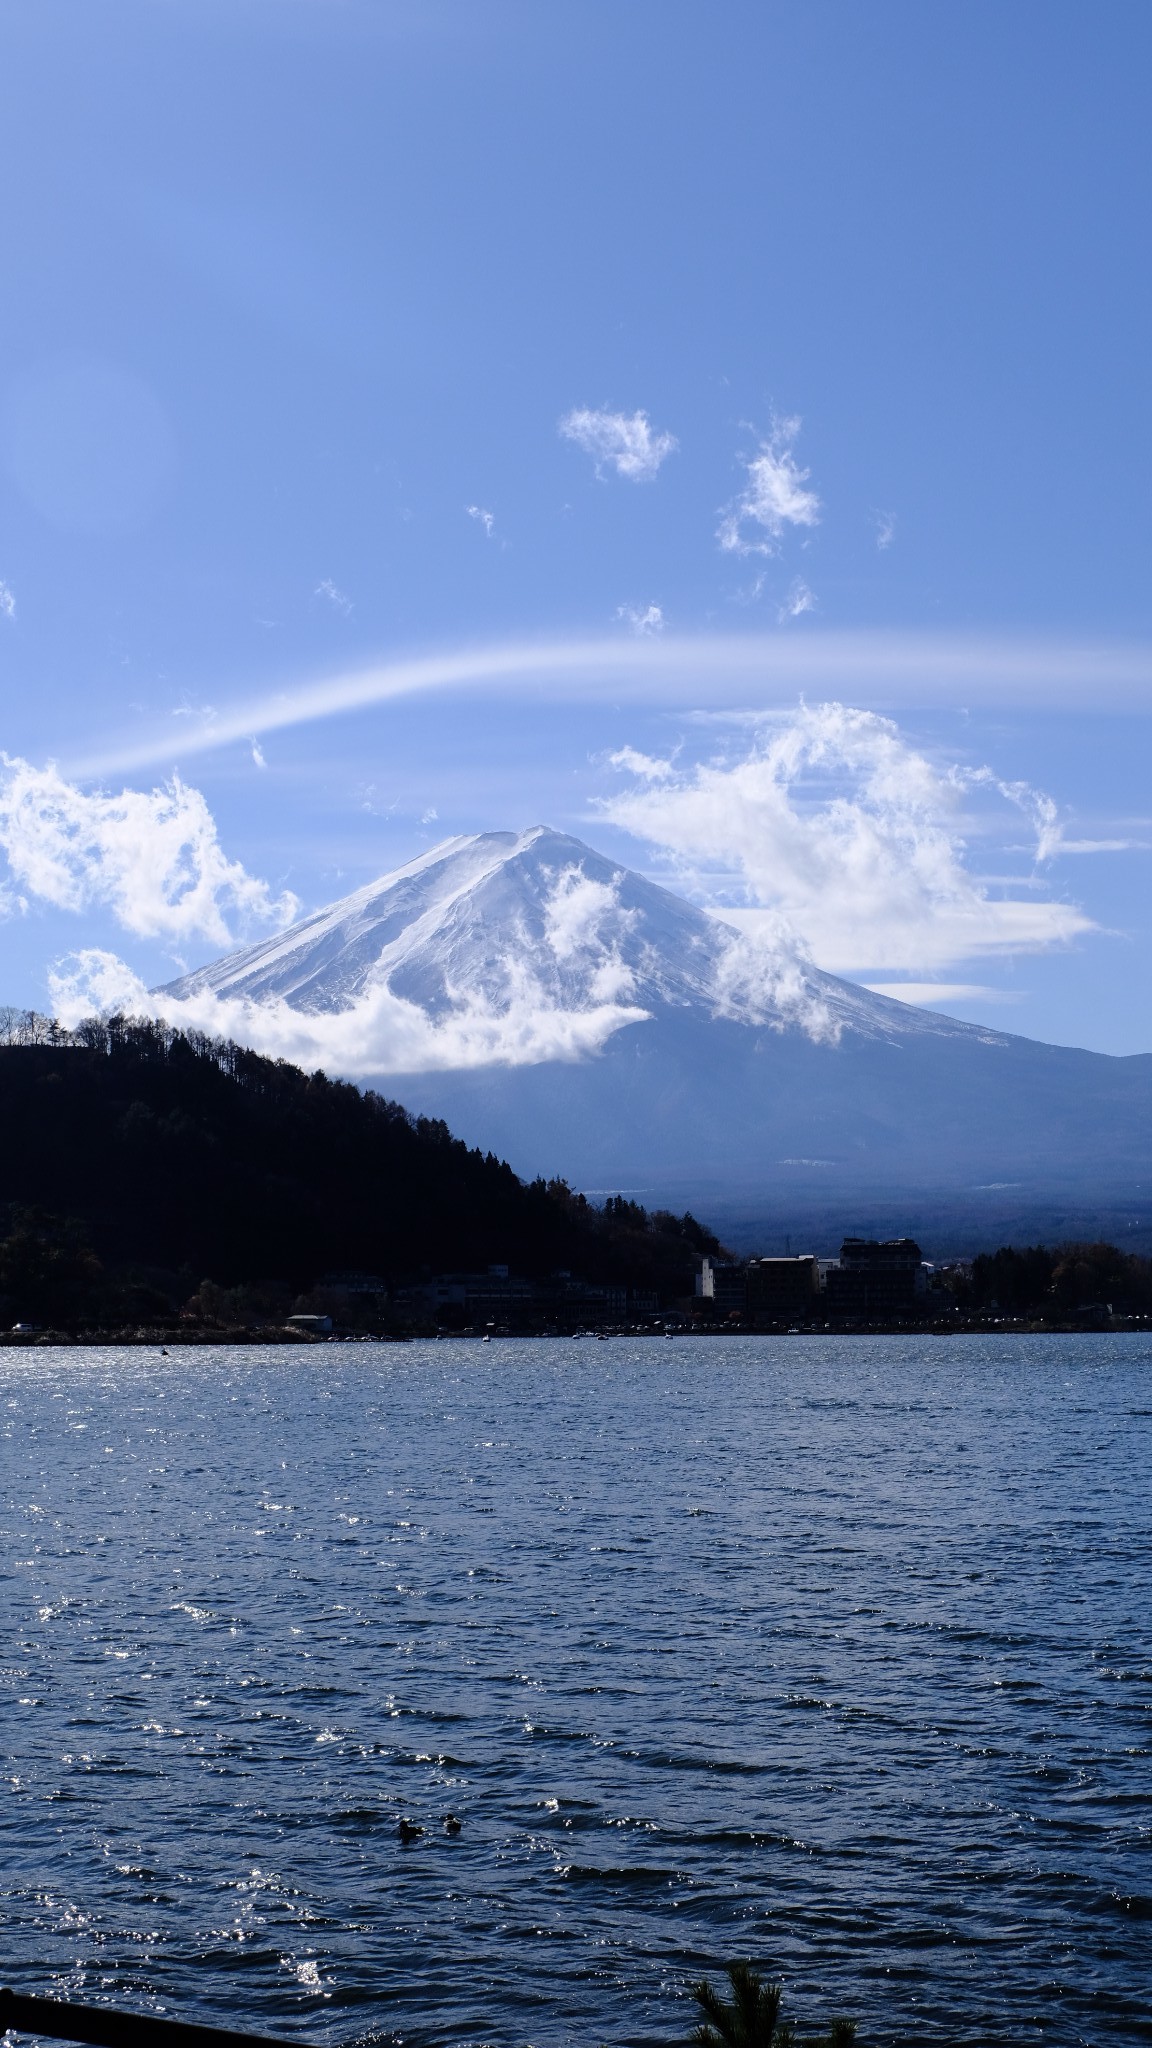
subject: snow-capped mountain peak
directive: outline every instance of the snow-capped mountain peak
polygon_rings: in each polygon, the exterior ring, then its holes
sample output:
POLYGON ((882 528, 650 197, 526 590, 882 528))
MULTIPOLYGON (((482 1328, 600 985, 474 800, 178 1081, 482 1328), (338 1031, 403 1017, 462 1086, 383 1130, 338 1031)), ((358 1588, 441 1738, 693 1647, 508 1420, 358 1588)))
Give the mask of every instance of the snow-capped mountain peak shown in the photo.
MULTIPOLYGON (((554 1030, 523 1030, 527 1017, 582 1019, 578 1051, 595 1051, 616 1030, 663 1012, 687 1010, 755 1025, 799 1029, 817 1041, 834 1041, 844 1028, 887 1036, 917 1028, 966 1032, 972 1029, 885 1001, 815 969, 785 931, 743 933, 637 873, 622 867, 574 837, 538 825, 520 833, 494 832, 453 838, 284 931, 190 974, 160 993, 182 1002, 210 994, 224 1005, 281 1006, 315 1017, 348 1014, 365 1004, 378 1024, 382 995, 421 1013, 435 1030, 464 1019, 517 1019, 519 1056, 528 1059, 555 1056, 554 1030)), ((371 1065, 387 1070, 386 1046, 375 1044, 371 1065)), ((405 1069, 413 1063, 409 1033, 399 1053, 405 1069)))
POLYGON ((660 1185, 696 1202, 704 1189, 786 1190, 805 1182, 859 1193, 865 1215, 877 1185, 1014 1186, 1026 1177, 1145 1172, 1152 1097, 1152 1059, 1123 1060, 1031 1043, 894 1002, 817 970, 783 926, 740 930, 566 834, 538 827, 454 838, 279 934, 203 968, 150 999, 168 1017, 343 1076, 379 1080, 413 1110, 435 1116, 529 1172, 562 1172, 584 1187, 660 1185))

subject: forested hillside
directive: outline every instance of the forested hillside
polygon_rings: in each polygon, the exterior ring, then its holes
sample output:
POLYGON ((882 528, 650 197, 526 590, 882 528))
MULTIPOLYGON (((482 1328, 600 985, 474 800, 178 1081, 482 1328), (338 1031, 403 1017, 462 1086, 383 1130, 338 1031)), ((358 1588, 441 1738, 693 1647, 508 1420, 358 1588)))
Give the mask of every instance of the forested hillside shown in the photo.
POLYGON ((96 1278, 146 1268, 173 1292, 207 1278, 224 1287, 268 1281, 304 1290, 332 1270, 361 1269, 393 1282, 416 1274, 505 1263, 528 1276, 568 1268, 588 1279, 611 1279, 672 1294, 691 1290, 694 1264, 716 1241, 691 1218, 653 1214, 622 1200, 597 1208, 558 1182, 524 1185, 504 1162, 466 1147, 440 1122, 412 1118, 396 1102, 218 1041, 178 1033, 159 1023, 114 1020, 83 1025, 77 1033, 0 1046, 0 1290, 17 1313, 43 1314, 92 1294, 96 1278))

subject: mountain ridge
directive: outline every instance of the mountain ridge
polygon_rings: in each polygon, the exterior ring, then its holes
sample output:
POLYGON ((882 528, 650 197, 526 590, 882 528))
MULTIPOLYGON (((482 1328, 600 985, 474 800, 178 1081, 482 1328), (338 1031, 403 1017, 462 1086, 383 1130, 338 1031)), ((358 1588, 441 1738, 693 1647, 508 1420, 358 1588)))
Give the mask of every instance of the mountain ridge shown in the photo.
POLYGON ((533 967, 543 984, 555 965, 573 961, 572 975, 557 978, 567 995, 583 969, 591 997, 602 999, 609 985, 595 976, 606 962, 581 958, 598 950, 619 970, 614 993, 628 993, 650 1008, 703 1006, 737 1015, 743 998, 747 1022, 804 1021, 804 989, 813 1020, 823 1004, 832 1024, 904 1035, 915 1031, 1001 1041, 1008 1035, 896 1001, 814 967, 781 928, 764 941, 600 854, 575 837, 538 825, 522 831, 459 835, 327 906, 305 915, 279 934, 236 950, 156 991, 182 1000, 199 993, 285 1000, 304 1012, 323 1013, 346 1007, 382 980, 438 1013, 447 1002, 445 987, 432 988, 437 970, 455 969, 458 991, 486 987, 495 931, 518 912, 521 936, 532 897, 552 959, 542 962, 541 931, 535 930, 533 967), (732 984, 741 971, 766 978, 760 993, 732 984), (640 919, 656 936, 603 930, 640 919), (595 902, 576 903, 580 883, 599 896, 595 902), (600 931, 589 928, 598 913, 600 931))
POLYGON ((560 1172, 582 1187, 644 1187, 679 1203, 736 1195, 749 1202, 886 1199, 903 1191, 979 1191, 986 1187, 1138 1193, 1152 1181, 1152 1053, 1119 1057, 1046 1044, 908 1006, 816 969, 783 927, 750 937, 568 835, 537 828, 455 838, 272 938, 234 952, 157 993, 160 1004, 217 999, 223 1035, 260 1031, 277 1013, 316 1030, 322 1064, 326 1032, 361 1058, 356 1078, 378 1082, 421 1114, 438 1116, 524 1173, 560 1172), (392 1019, 419 1025, 399 1041, 392 1019))

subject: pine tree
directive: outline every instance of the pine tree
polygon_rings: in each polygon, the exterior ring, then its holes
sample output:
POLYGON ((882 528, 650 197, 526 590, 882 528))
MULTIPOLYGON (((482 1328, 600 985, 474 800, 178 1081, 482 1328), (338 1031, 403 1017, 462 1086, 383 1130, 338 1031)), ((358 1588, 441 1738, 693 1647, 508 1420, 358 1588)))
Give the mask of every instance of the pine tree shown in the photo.
POLYGON ((735 1962, 725 1967, 733 1995, 727 2001, 707 1979, 695 1985, 693 1995, 704 2017, 693 2030, 690 2038, 697 2048, 851 2048, 856 2032, 856 2022, 841 2018, 833 2021, 828 2033, 802 2041, 791 2025, 778 2020, 783 1987, 778 1983, 765 1983, 760 1974, 745 1962, 735 1962))

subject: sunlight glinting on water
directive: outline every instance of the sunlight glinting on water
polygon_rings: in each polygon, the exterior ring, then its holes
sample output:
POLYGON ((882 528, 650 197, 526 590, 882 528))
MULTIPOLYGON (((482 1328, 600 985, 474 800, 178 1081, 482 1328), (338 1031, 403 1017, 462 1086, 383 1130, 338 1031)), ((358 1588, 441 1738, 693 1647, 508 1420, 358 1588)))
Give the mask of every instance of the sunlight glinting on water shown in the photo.
POLYGON ((1141 1337, 418 1343, 295 1351, 0 1353, 5 1472, 6 1847, 2 1882, 8 1979, 16 1986, 330 2042, 629 2043, 684 2040, 700 1972, 742 1955, 784 1975, 790 2014, 813 2026, 837 2010, 860 2016, 862 2041, 1129 2042, 1145 2039, 1148 1924, 1151 1344, 1141 1337))

